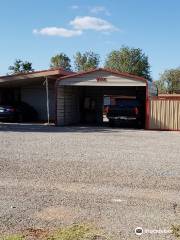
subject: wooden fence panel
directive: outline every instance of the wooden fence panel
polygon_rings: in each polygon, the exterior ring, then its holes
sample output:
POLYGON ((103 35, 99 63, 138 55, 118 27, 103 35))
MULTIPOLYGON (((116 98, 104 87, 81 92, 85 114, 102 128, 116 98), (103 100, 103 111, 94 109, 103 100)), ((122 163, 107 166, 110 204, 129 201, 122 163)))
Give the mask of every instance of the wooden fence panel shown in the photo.
POLYGON ((149 102, 149 129, 164 130, 180 130, 180 98, 178 99, 154 98, 156 99, 150 99, 149 102))

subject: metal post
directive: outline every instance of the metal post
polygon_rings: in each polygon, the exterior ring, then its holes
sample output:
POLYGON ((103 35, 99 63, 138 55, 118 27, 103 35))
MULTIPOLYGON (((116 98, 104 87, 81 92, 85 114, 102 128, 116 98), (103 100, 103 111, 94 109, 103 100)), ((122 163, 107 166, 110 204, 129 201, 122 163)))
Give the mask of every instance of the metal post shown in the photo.
POLYGON ((47 119, 48 123, 47 121, 48 125, 50 122, 49 107, 49 88, 48 84, 48 80, 47 76, 45 81, 46 87, 46 99, 47 113, 47 119))

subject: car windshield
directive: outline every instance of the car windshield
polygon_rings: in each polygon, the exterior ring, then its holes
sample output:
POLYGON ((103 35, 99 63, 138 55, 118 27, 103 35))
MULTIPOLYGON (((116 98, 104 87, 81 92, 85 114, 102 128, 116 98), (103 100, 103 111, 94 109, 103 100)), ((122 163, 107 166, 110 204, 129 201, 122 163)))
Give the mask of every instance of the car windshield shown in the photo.
POLYGON ((117 99, 116 102, 116 106, 123 107, 135 107, 139 106, 139 104, 138 100, 134 99, 117 99))

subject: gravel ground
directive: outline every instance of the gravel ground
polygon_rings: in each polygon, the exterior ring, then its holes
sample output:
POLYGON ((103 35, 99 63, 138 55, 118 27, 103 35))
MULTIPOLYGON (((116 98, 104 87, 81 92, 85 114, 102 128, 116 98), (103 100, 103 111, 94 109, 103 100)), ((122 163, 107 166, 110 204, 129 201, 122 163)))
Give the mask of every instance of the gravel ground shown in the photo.
MULTIPOLYGON (((0 230, 1 234, 27 229, 32 227, 50 229, 74 223, 90 223, 102 228, 116 239, 138 239, 133 230, 138 226, 147 229, 169 229, 172 224, 180 224, 180 139, 180 134, 176 132, 163 132, 136 130, 130 130, 89 127, 76 127, 62 128, 33 125, 0 124, 0 230)), ((142 239, 173 239, 172 234, 143 234, 142 239)))

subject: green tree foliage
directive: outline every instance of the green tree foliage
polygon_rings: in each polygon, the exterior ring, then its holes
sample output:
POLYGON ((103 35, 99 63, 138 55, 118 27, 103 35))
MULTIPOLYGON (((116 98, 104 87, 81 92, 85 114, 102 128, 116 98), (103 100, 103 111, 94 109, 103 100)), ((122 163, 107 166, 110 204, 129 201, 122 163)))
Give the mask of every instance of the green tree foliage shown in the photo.
POLYGON ((180 68, 175 68, 177 69, 173 69, 165 70, 164 73, 161 74, 160 78, 156 83, 157 86, 159 91, 160 92, 165 93, 163 92, 172 93, 180 92, 180 68))
POLYGON ((87 52, 86 52, 82 54, 83 53, 77 52, 74 57, 74 62, 76 71, 85 71, 97 68, 99 65, 100 60, 100 56, 97 54, 91 51, 87 52))
POLYGON ((159 93, 167 93, 167 89, 165 85, 164 81, 163 81, 159 79, 159 80, 154 81, 154 83, 157 88, 159 93))
POLYGON ((50 67, 52 68, 56 68, 59 67, 64 69, 65 70, 69 71, 71 70, 71 66, 70 62, 71 62, 70 58, 65 54, 63 53, 59 53, 61 54, 58 54, 52 57, 50 61, 51 61, 50 67))
POLYGON ((110 52, 110 53, 107 57, 105 64, 105 67, 108 68, 119 71, 124 72, 125 72, 139 76, 144 77, 147 79, 151 80, 150 71, 150 66, 148 61, 148 57, 144 54, 140 48, 135 48, 123 47, 119 50, 110 52))
POLYGON ((16 59, 14 63, 14 65, 10 66, 9 69, 10 70, 12 74, 21 73, 26 73, 34 71, 34 69, 32 67, 32 63, 27 61, 25 61, 23 62, 22 60, 18 59, 16 59))

